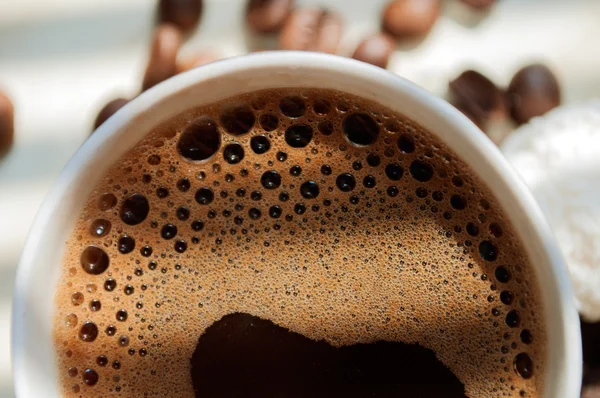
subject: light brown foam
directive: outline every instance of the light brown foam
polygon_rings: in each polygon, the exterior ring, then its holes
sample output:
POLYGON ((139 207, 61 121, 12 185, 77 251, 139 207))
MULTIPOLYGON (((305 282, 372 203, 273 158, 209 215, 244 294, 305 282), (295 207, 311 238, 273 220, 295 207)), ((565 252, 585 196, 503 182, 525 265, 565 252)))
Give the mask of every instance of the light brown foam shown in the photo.
POLYGON ((522 246, 484 183, 441 143, 409 119, 369 102, 338 92, 311 90, 301 92, 284 89, 258 93, 234 99, 258 104, 257 122, 249 134, 236 137, 223 132, 220 150, 207 161, 195 163, 184 160, 176 151, 177 138, 188 122, 200 115, 208 115, 218 122, 220 104, 188 111, 154 130, 109 171, 91 195, 69 241, 57 294, 54 337, 59 369, 65 396, 108 396, 119 392, 121 396, 193 396, 189 361, 198 340, 206 328, 226 314, 245 311, 316 340, 323 339, 337 346, 386 340, 420 344, 435 351, 439 359, 462 381, 470 397, 541 395, 546 336, 537 284, 522 246), (358 111, 370 114, 381 126, 378 142, 366 148, 350 145, 341 132, 341 122, 347 114, 358 111), (135 192, 144 194, 150 202, 150 213, 143 223, 131 227, 120 220, 119 209, 124 198, 135 192), (97 276, 86 274, 79 263, 82 250, 90 244, 102 247, 111 258, 108 270, 97 276), (283 139, 286 126, 304 121, 314 127, 313 141, 305 148, 290 148, 283 139), (305 115, 295 120, 281 115, 277 104, 284 95, 302 94, 308 109, 305 115), (435 168, 432 181, 421 183, 412 178, 408 167, 414 159, 423 159, 435 168), (523 379, 514 372, 513 358, 523 351, 534 360, 533 378, 523 379), (238 142, 245 148, 245 158, 233 166, 223 160, 222 149, 228 142, 238 142), (311 108, 314 98, 326 98, 333 104, 345 104, 346 113, 333 107, 328 116, 317 116, 311 108), (101 217, 112 222, 111 232, 103 238, 93 238, 88 231, 92 221, 101 217), (270 190, 261 187, 260 177, 266 170, 277 170, 282 178, 281 188, 270 190), (496 261, 483 261, 477 249, 482 240, 492 241, 500 250, 496 261), (266 133, 258 126, 258 117, 265 112, 279 115, 280 128, 266 133), (272 145, 268 152, 257 156, 250 148, 250 137, 264 133, 272 145), (98 325, 99 333, 94 342, 83 342, 78 336, 81 325, 88 320, 98 325), (356 187, 352 192, 341 192, 336 186, 336 177, 344 171, 355 175, 356 187), (101 193, 114 192, 119 202, 112 211, 101 212, 96 204, 101 193), (304 199, 299 191, 302 182, 313 180, 321 187, 317 199, 304 199), (135 238, 136 248, 127 255, 119 254, 116 244, 123 233, 135 238), (390 162, 401 163, 405 173, 399 181, 389 181, 383 169, 390 162), (399 151, 395 141, 400 134, 409 134, 417 149, 408 155, 399 151), (212 188, 215 199, 210 205, 198 205, 193 196, 200 187, 212 188), (161 227, 169 222, 178 226, 177 238, 165 241, 160 235, 161 227), (98 384, 86 387, 81 375, 87 367, 99 374, 98 384), (513 278, 507 283, 499 283, 494 276, 497 265, 508 268, 513 278), (325 119, 333 121, 335 128, 331 137, 320 134, 316 125, 325 119), (521 317, 519 328, 505 325, 506 313, 517 308, 521 317), (458 193, 468 200, 465 210, 452 210, 449 199, 458 193), (175 210, 185 204, 192 214, 187 222, 176 219, 175 210), (500 303, 500 292, 508 289, 515 295, 511 306, 500 303), (175 184, 182 177, 190 178, 192 188, 183 194, 175 184), (188 249, 181 255, 172 248, 178 238, 187 241, 188 249), (526 328, 534 335, 532 344, 521 343, 519 333, 526 328), (369 167, 366 157, 373 152, 381 157, 380 167, 369 167), (269 206, 279 205, 283 211, 280 219, 269 218, 269 206), (476 224, 481 232, 474 238, 465 231, 468 222, 476 224), (365 188, 361 181, 370 174, 378 181, 374 188, 365 188), (110 277, 118 282, 115 291, 107 292, 102 285, 110 277), (502 226, 502 237, 495 237, 488 231, 493 223, 502 226), (169 197, 160 200, 154 192, 161 186, 170 190, 169 197), (261 209, 262 218, 252 221, 248 215, 249 208, 261 209), (126 322, 117 321, 114 314, 123 308, 129 313, 126 322), (95 363, 97 355, 107 355, 109 365, 102 367, 95 363), (144 258, 139 251, 144 245, 152 246, 153 255, 144 258), (289 169, 296 164, 303 168, 299 177, 290 176, 289 169), (72 293, 83 293, 83 304, 73 305, 72 293), (189 225, 198 218, 205 226, 197 233, 189 225), (155 154, 161 157, 160 165, 150 165, 146 159, 155 154), (385 192, 392 185, 399 187, 399 195, 391 197, 385 192), (302 216, 293 211, 297 202, 307 205, 302 216), (91 300, 101 301, 100 311, 90 311, 91 300), (252 190, 262 192, 262 200, 255 201, 250 198, 252 190), (332 175, 322 175, 321 165, 331 165, 332 175), (104 333, 109 324, 117 327, 114 337, 104 333), (434 190, 444 193, 441 202, 431 198, 434 190), (426 188, 427 198, 418 198, 416 188, 426 188), (126 348, 119 345, 121 335, 130 338, 126 348), (290 200, 282 203, 278 195, 288 191, 290 200), (235 195, 240 186, 247 191, 244 199, 235 195), (288 154, 284 162, 277 160, 278 150, 288 154), (70 367, 78 368, 78 376, 68 376, 70 367), (132 295, 123 293, 127 284, 135 289, 132 295), (234 223, 234 216, 243 216, 242 226, 234 223), (361 161, 363 169, 353 170, 354 161, 361 161), (153 176, 149 184, 143 182, 144 173, 153 176), (120 370, 111 366, 114 360, 120 361, 120 370), (234 181, 226 182, 226 174, 234 175, 234 181), (358 204, 351 204, 351 196, 358 196, 358 204), (72 385, 78 385, 79 393, 71 393, 72 385), (210 209, 216 212, 216 218, 207 217, 210 209), (147 265, 153 260, 157 265, 153 271, 147 265))

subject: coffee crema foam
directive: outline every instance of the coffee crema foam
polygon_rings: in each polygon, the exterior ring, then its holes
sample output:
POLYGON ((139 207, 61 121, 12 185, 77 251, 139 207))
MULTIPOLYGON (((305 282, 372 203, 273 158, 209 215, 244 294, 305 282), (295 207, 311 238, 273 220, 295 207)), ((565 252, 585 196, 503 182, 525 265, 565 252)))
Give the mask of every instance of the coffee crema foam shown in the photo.
POLYGON ((341 92, 312 89, 282 89, 256 92, 185 112, 155 128, 107 172, 88 199, 68 242, 56 298, 54 341, 64 396, 194 396, 189 363, 200 337, 213 323, 234 312, 253 315, 316 341, 324 340, 334 347, 383 341, 417 343, 432 350, 464 385, 467 397, 541 396, 546 338, 536 280, 522 245, 485 184, 438 139, 407 118, 374 103, 341 92))

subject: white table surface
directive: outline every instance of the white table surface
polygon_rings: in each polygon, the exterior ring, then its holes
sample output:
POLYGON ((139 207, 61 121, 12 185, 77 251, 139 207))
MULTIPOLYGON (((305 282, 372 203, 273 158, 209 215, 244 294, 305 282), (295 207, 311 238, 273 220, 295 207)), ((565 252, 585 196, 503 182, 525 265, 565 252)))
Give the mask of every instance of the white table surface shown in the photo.
MULTIPOLYGON (((86 138, 99 108, 114 96, 133 96, 138 90, 146 60, 155 2, 150 0, 0 0, 0 88, 9 93, 15 105, 16 140, 12 151, 0 161, 0 397, 14 397, 10 369, 10 309, 16 266, 31 222, 46 192, 72 154, 86 138)), ((448 81, 469 67, 480 70, 501 85, 506 85, 514 72, 522 65, 536 61, 546 62, 556 71, 562 84, 565 102, 572 103, 600 96, 600 0, 501 0, 491 13, 481 18, 469 12, 455 0, 446 0, 443 15, 431 33, 420 43, 406 43, 394 54, 390 67, 392 71, 421 85, 438 95, 445 94, 448 81)), ((250 42, 242 25, 245 0, 205 0, 206 6, 200 28, 186 45, 184 51, 207 49, 219 50, 225 56, 247 53, 250 42)), ((387 0, 297 0, 298 4, 325 4, 342 15, 347 28, 340 54, 348 55, 363 35, 378 30, 380 12, 387 0)), ((264 45, 273 45, 267 40, 264 45)))

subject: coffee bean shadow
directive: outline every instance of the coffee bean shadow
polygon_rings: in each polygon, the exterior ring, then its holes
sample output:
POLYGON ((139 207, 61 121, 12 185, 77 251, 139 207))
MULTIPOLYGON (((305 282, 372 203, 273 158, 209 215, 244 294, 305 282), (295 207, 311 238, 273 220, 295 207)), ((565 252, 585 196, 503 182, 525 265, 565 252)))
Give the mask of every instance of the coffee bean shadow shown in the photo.
POLYGON ((485 21, 494 10, 494 5, 484 10, 476 10, 471 8, 459 0, 445 1, 443 5, 442 15, 464 27, 471 29, 477 28, 483 21, 485 21))
POLYGON ((396 44, 395 51, 408 51, 413 50, 421 46, 423 42, 427 40, 428 35, 418 36, 420 37, 410 38, 396 39, 396 44))
POLYGON ((12 147, 12 144, 11 147, 6 149, 4 152, 0 152, 0 168, 2 168, 4 164, 8 162, 9 154, 10 151, 12 147))

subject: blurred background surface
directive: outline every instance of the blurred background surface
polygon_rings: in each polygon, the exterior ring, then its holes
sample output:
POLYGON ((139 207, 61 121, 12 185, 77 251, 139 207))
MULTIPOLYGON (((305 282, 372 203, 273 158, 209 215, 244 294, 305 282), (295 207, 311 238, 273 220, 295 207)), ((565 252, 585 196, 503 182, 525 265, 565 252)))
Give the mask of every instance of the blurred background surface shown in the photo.
MULTIPOLYGON (((156 0, 0 0, 0 88, 12 98, 15 110, 15 144, 0 161, 0 397, 14 397, 10 367, 10 310, 16 266, 30 225, 45 194, 69 158, 89 135, 97 113, 106 102, 118 96, 131 98, 138 93, 148 56, 150 37, 154 24, 156 0)), ((466 69, 475 69, 505 87, 520 66, 539 61, 547 63, 557 75, 563 92, 563 103, 578 103, 600 95, 600 45, 600 0, 500 0, 489 12, 475 13, 456 0, 446 0, 440 18, 429 35, 420 41, 400 43, 387 68, 443 97, 449 82, 466 69)), ((205 0, 205 8, 199 27, 184 46, 183 52, 216 51, 223 57, 245 54, 253 49, 272 48, 275 39, 256 39, 250 35, 245 25, 245 0, 205 0)), ((344 35, 339 54, 349 56, 362 37, 379 30, 382 10, 388 0, 297 0, 297 5, 320 4, 338 12, 344 20, 344 35)))

